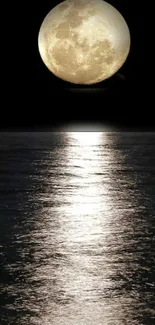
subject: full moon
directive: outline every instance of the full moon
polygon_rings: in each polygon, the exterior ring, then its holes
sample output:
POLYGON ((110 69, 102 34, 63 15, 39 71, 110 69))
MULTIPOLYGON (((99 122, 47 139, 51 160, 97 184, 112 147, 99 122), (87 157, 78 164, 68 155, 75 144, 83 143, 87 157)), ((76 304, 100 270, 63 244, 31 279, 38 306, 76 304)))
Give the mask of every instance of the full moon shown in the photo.
POLYGON ((39 52, 43 62, 50 71, 56 76, 61 79, 74 84, 88 85, 95 84, 109 78, 119 70, 125 62, 128 56, 130 49, 130 33, 126 22, 121 14, 110 4, 102 0, 67 0, 62 2, 49 12, 43 21, 39 31, 38 42, 39 52))

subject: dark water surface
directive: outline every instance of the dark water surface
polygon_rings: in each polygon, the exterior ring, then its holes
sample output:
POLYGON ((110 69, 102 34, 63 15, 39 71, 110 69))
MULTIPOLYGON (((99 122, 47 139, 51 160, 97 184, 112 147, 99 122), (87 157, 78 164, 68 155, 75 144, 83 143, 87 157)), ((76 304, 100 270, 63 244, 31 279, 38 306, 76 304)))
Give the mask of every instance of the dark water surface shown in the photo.
POLYGON ((0 324, 15 325, 130 325, 155 324, 155 133, 125 133, 113 132, 73 133, 0 133, 0 292, 1 296, 0 319, 0 324))

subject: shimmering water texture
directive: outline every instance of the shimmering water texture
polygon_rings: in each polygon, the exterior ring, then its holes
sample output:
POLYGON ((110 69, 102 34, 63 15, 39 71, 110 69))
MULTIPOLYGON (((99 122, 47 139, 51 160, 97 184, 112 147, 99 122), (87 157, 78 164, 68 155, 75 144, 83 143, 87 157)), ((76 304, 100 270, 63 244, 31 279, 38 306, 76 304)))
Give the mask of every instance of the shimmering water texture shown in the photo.
POLYGON ((0 324, 15 325, 130 325, 155 324, 155 199, 155 133, 83 132, 62 132, 56 133, 0 133, 0 244, 1 318, 0 324))

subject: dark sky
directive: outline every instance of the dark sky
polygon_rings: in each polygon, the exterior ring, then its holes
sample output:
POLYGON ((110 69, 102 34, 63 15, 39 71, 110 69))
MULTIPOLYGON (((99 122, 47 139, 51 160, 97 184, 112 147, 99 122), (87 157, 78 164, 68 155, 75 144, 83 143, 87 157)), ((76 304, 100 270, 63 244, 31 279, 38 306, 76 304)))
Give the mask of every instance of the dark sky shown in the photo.
POLYGON ((42 128, 65 125, 76 123, 106 124, 123 128, 153 128, 153 118, 151 108, 141 109, 145 98, 145 88, 143 80, 144 66, 144 31, 144 12, 138 1, 124 0, 117 1, 113 0, 108 1, 120 11, 128 23, 131 35, 131 50, 127 61, 118 73, 110 79, 89 87, 80 87, 72 85, 60 80, 50 73, 41 60, 38 50, 38 34, 40 26, 44 18, 51 9, 61 1, 51 0, 53 1, 41 1, 32 7, 32 5, 23 2, 17 10, 13 7, 10 26, 12 33, 16 36, 12 39, 11 50, 11 57, 9 57, 9 65, 7 82, 10 90, 7 98, 4 99, 8 108, 1 117, 0 124, 1 128, 9 129, 42 128))

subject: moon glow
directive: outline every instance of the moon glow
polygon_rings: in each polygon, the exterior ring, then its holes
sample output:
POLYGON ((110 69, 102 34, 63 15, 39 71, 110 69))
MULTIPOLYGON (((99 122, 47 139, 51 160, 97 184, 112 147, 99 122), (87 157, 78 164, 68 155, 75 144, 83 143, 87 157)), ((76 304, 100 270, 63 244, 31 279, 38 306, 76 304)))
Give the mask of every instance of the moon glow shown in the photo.
POLYGON ((111 77, 122 67, 128 56, 130 49, 130 33, 126 22, 121 14, 110 4, 102 0, 65 0, 58 5, 49 12, 43 21, 41 25, 38 37, 38 45, 41 58, 47 68, 56 76, 61 79, 74 84, 79 84, 88 85, 97 83, 111 77))

